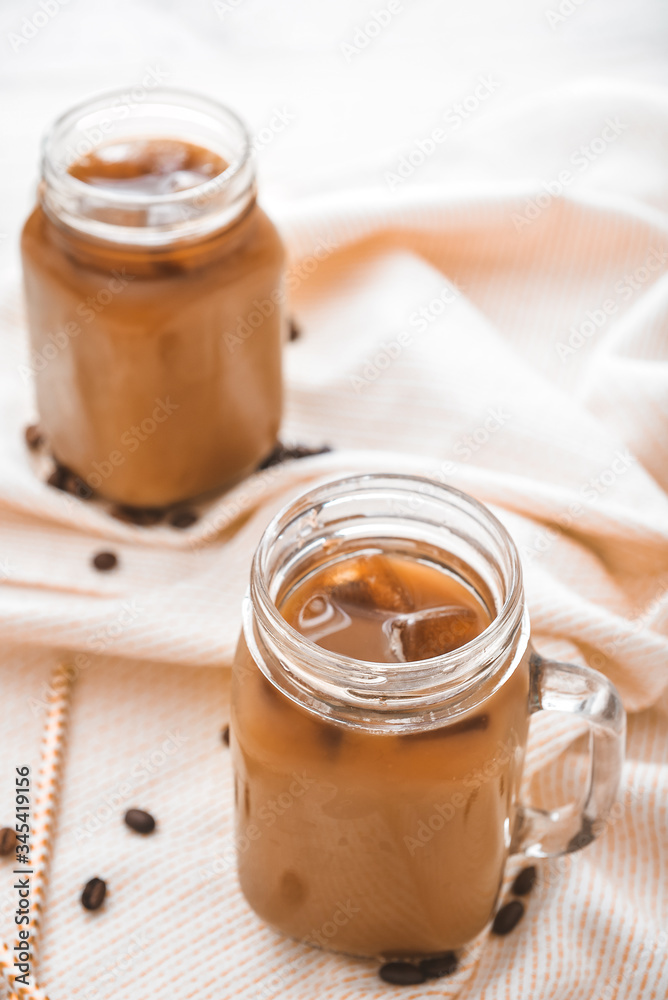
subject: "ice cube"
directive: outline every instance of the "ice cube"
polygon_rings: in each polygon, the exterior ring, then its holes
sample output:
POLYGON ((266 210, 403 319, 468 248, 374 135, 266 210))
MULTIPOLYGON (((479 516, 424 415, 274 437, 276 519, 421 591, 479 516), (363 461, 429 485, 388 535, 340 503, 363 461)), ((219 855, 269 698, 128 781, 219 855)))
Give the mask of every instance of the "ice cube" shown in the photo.
POLYGON ((297 622, 298 630, 306 637, 315 642, 325 637, 347 628, 351 621, 350 617, 324 593, 317 593, 312 595, 306 603, 300 609, 297 622))
POLYGON ((383 611, 406 612, 411 610, 413 606, 412 598, 399 577, 394 571, 389 560, 382 555, 373 554, 346 560, 329 568, 323 576, 322 580, 336 604, 367 611, 383 611))
POLYGON ((417 661, 441 655, 463 646, 481 632, 479 617, 474 610, 460 605, 432 608, 421 611, 397 615, 385 623, 392 653, 401 662, 417 661))

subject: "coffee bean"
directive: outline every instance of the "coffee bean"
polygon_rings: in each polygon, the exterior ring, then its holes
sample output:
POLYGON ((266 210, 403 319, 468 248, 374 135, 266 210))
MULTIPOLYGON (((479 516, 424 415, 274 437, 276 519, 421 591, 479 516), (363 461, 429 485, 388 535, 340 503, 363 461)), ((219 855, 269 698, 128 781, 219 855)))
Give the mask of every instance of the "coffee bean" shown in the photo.
POLYGON ((65 490, 81 499, 86 500, 90 499, 94 496, 94 491, 85 481, 75 474, 70 472, 65 481, 65 490))
POLYGON ((26 443, 29 449, 34 450, 38 449, 42 444, 44 440, 38 425, 30 425, 25 428, 24 434, 26 443))
POLYGON ((67 492, 80 498, 86 500, 92 498, 94 494, 94 490, 80 477, 65 466, 57 462, 54 470, 47 480, 48 484, 62 491, 67 492))
POLYGON ((47 481, 48 485, 52 486, 62 491, 66 491, 67 487, 67 481, 70 474, 69 470, 62 466, 57 464, 54 470, 48 478, 47 481))
POLYGON ((81 902, 86 910, 94 911, 100 908, 105 898, 107 886, 103 879, 95 877, 88 881, 83 890, 81 897, 81 902))
POLYGON ((427 978, 439 978, 451 975, 455 972, 458 966, 459 962, 457 955, 453 951, 449 951, 437 956, 419 961, 419 968, 427 978))
POLYGON ((113 517, 119 520, 134 524, 140 526, 152 526, 162 521, 165 515, 164 509, 158 508, 141 508, 124 505, 115 505, 110 512, 113 517))
POLYGON ((170 525, 176 528, 182 529, 186 529, 198 521, 199 515, 194 511, 190 509, 183 509, 172 513, 169 518, 170 525))
POLYGON ((501 907, 495 916, 491 930, 495 935, 503 936, 511 932, 516 926, 524 914, 525 910, 524 904, 518 900, 512 900, 501 907))
POLYGON ((221 740, 225 746, 229 747, 230 743, 230 728, 228 724, 221 730, 221 740))
POLYGON ((535 866, 527 866, 520 871, 514 880, 511 887, 511 891, 514 895, 523 896, 531 892, 537 879, 537 870, 535 866))
POLYGON ((15 830, 11 828, 2 828, 0 831, 0 856, 6 856, 12 853, 16 847, 17 841, 15 830))
POLYGON ((289 341, 293 342, 301 338, 301 329, 292 317, 289 322, 289 341))
POLYGON ((114 569, 118 563, 118 558, 114 553, 104 551, 96 554, 92 560, 92 564, 98 571, 108 571, 114 569))
POLYGON ((379 970, 379 975, 382 980, 393 985, 415 985, 425 983, 427 976, 418 967, 407 962, 391 962, 383 965, 379 970))
POLYGON ((153 816, 149 813, 143 810, 132 808, 125 813, 124 820, 128 827, 141 834, 148 834, 154 831, 156 826, 156 822, 153 816))
POLYGON ((330 452, 333 449, 329 445, 313 448, 304 445, 286 446, 279 441, 274 448, 258 467, 259 470, 263 470, 289 460, 301 459, 318 455, 330 452))

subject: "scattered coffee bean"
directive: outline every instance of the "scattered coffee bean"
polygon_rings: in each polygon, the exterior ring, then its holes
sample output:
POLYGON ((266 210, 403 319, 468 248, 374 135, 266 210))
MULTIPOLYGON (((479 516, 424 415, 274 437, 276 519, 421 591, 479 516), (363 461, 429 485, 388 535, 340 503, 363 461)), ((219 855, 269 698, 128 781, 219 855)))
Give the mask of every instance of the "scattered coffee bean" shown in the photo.
POLYGON ((113 517, 119 520, 134 524, 140 526, 152 526, 159 523, 163 520, 165 513, 164 509, 156 508, 140 508, 123 505, 115 505, 110 512, 113 517))
POLYGON ((325 445, 315 448, 302 445, 288 446, 278 442, 270 454, 262 461, 258 467, 259 470, 263 470, 289 460, 301 459, 327 453, 333 450, 330 445, 325 445))
POLYGON ((428 959, 424 959, 419 962, 419 967, 423 974, 428 978, 439 978, 451 975, 455 972, 458 967, 459 961, 457 955, 451 950, 440 955, 428 959))
POLYGON ((153 816, 149 813, 143 810, 132 808, 125 813, 124 820, 127 826, 136 832, 143 834, 148 834, 154 831, 156 826, 156 822, 153 816))
POLYGON ((30 450, 36 450, 41 446, 44 440, 38 425, 30 425, 25 428, 25 440, 27 445, 30 450))
POLYGON ((511 887, 511 891, 514 895, 521 896, 527 895, 533 888, 537 879, 537 870, 535 866, 527 866, 520 871, 514 880, 511 887))
POLYGON ((380 967, 379 975, 382 980, 393 985, 415 985, 424 983, 428 977, 416 966, 407 962, 389 962, 380 967))
POLYGON ((190 509, 181 509, 183 510, 174 511, 169 517, 169 524, 176 528, 183 529, 187 529, 198 521, 199 517, 197 513, 190 509))
POLYGON ((80 477, 66 467, 57 462, 54 470, 47 480, 48 484, 62 491, 67 492, 80 498, 86 500, 92 498, 94 494, 94 490, 80 477))
POLYGON ((88 881, 83 890, 81 897, 81 902, 86 910, 94 911, 100 908, 105 898, 107 886, 103 879, 95 877, 88 881))
POLYGON ((301 338, 301 329, 292 317, 289 322, 289 341, 293 342, 301 338))
POLYGON ((69 470, 62 466, 57 465, 47 480, 48 485, 52 486, 59 490, 66 491, 67 480, 69 476, 69 470))
POLYGON ((221 731, 221 738, 222 742, 225 746, 229 747, 230 743, 230 728, 227 724, 221 731))
POLYGON ((0 831, 0 856, 6 856, 12 853, 15 849, 17 842, 15 830, 11 828, 2 828, 0 831))
POLYGON ((66 489, 70 493, 81 499, 86 500, 91 499, 94 494, 94 490, 82 479, 74 474, 72 474, 67 478, 66 489))
POLYGON ((81 499, 86 500, 91 499, 94 493, 93 489, 80 477, 68 470, 68 473, 64 481, 64 490, 69 493, 76 496, 81 499))
POLYGON ((518 900, 512 900, 501 907, 495 916, 491 930, 495 935, 503 936, 511 932, 516 926, 524 914, 525 910, 524 904, 518 900))
POLYGON ((92 558, 92 564, 98 571, 109 571, 114 569, 118 564, 118 558, 113 552, 99 552, 92 558))

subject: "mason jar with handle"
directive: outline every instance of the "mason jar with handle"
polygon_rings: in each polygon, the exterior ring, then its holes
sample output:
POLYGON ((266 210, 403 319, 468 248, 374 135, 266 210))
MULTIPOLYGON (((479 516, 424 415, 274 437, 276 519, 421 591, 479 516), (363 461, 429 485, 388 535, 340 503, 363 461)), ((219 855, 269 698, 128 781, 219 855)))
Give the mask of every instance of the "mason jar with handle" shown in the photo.
POLYGON ((596 670, 545 660, 533 649, 517 548, 497 518, 476 500, 454 489, 415 477, 373 474, 330 482, 292 501, 267 527, 254 557, 233 679, 231 734, 234 765, 239 878, 248 901, 262 919, 290 937, 354 955, 387 957, 427 956, 461 948, 483 931, 493 917, 508 857, 518 853, 533 858, 553 857, 585 847, 603 828, 618 791, 624 753, 625 713, 613 685, 596 670), (442 567, 489 608, 489 625, 470 641, 441 655, 408 662, 371 662, 327 650, 292 627, 282 613, 288 596, 314 571, 371 548, 442 567), (579 799, 557 810, 542 810, 520 799, 520 786, 530 718, 545 709, 587 724, 591 735, 588 778, 579 799))

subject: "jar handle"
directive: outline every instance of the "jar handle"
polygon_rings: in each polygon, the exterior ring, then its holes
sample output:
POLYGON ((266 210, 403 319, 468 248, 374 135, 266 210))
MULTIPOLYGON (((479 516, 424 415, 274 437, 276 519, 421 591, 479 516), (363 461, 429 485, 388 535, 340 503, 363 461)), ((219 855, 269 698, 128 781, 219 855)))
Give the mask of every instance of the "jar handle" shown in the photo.
POLYGON ((519 803, 511 851, 535 858, 550 858, 573 852, 585 847, 604 831, 607 819, 618 794, 624 759, 626 719, 625 712, 616 689, 606 677, 590 668, 543 659, 535 651, 531 653, 529 709, 532 714, 542 711, 551 711, 582 718, 588 722, 590 763, 588 776, 582 798, 555 810, 543 810, 519 803))

